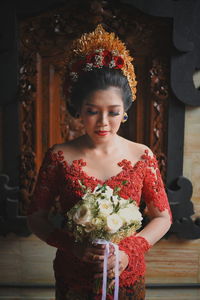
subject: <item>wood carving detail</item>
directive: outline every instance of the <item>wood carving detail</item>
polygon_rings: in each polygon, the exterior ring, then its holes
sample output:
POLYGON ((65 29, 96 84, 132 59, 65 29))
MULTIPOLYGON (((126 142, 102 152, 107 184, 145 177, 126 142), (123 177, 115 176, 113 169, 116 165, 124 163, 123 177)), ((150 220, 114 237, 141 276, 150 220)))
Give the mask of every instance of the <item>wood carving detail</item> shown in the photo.
POLYGON ((26 212, 26 206, 29 205, 31 192, 34 185, 36 172, 35 171, 35 165, 34 140, 34 95, 36 88, 34 79, 36 74, 35 63, 34 58, 24 51, 20 58, 19 83, 20 117, 21 128, 20 133, 21 152, 20 159, 20 201, 20 213, 25 216, 26 212))
POLYGON ((167 134, 167 120, 166 115, 168 110, 169 96, 169 89, 168 85, 169 79, 169 69, 167 66, 166 59, 160 58, 155 58, 152 62, 152 67, 149 72, 150 76, 150 84, 152 97, 151 102, 152 117, 151 122, 151 134, 152 132, 151 147, 154 149, 155 153, 158 153, 157 157, 159 162, 159 166, 164 179, 165 177, 167 167, 166 146, 166 139, 165 135, 167 134))
POLYGON ((64 101, 62 101, 60 112, 60 126, 61 134, 63 141, 67 140, 71 140, 83 134, 84 134, 84 130, 83 126, 79 121, 79 120, 72 117, 69 113, 67 109, 67 107, 64 101))
POLYGON ((171 188, 167 188, 168 197, 171 204, 171 207, 174 218, 174 221, 172 225, 168 234, 169 235, 172 233, 178 237, 184 239, 198 239, 200 236, 200 217, 198 217, 194 220, 191 218, 194 213, 193 206, 191 199, 193 190, 191 182, 187 178, 180 176, 171 188))

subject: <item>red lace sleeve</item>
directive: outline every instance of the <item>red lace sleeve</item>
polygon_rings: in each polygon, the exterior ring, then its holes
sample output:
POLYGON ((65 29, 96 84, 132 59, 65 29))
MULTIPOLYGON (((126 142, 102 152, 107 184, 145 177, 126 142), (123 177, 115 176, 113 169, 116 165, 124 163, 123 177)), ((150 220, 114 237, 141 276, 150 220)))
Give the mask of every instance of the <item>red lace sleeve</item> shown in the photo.
POLYGON ((147 166, 143 183, 142 195, 144 199, 147 206, 151 204, 161 212, 167 210, 169 214, 171 220, 172 222, 172 216, 170 207, 167 196, 162 179, 156 158, 153 154, 151 157, 148 153, 148 150, 146 150, 145 153, 142 158, 146 161, 147 166))
POLYGON ((58 195, 59 191, 58 186, 59 188, 58 181, 58 164, 57 155, 53 152, 53 148, 50 148, 46 153, 42 164, 40 168, 37 180, 34 191, 32 197, 30 206, 28 210, 28 214, 31 214, 36 211, 40 209, 42 209, 49 210, 51 207, 53 203, 56 196, 58 195))
POLYGON ((119 249, 125 252, 129 257, 129 262, 128 267, 124 270, 120 276, 120 286, 129 286, 134 284, 136 280, 138 280, 140 276, 144 276, 146 267, 145 264, 144 255, 150 248, 148 241, 144 238, 140 236, 130 236, 122 240, 119 244, 119 249))

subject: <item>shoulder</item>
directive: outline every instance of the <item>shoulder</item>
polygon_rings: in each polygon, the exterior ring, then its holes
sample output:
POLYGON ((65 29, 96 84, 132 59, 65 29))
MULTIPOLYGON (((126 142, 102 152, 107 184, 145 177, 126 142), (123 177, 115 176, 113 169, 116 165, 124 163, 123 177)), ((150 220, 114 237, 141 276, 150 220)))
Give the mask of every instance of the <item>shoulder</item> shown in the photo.
POLYGON ((139 160, 147 158, 153 158, 154 156, 154 155, 152 151, 147 145, 139 143, 134 142, 127 140, 128 147, 131 154, 133 155, 133 159, 137 159, 139 160))
POLYGON ((55 155, 59 157, 62 157, 69 162, 73 161, 75 159, 80 156, 81 143, 81 139, 80 138, 76 138, 76 139, 59 144, 54 144, 50 149, 50 150, 54 156, 55 155))

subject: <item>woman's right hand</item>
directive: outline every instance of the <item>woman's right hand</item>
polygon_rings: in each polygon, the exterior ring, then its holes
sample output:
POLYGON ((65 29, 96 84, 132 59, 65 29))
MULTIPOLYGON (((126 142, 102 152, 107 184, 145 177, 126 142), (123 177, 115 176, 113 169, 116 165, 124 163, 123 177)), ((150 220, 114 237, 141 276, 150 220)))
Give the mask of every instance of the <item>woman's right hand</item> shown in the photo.
MULTIPOLYGON (((74 250, 74 254, 82 261, 88 263, 93 267, 94 271, 94 277, 97 278, 102 278, 103 276, 104 253, 105 249, 105 245, 98 244, 94 245, 88 245, 81 243, 83 244, 75 244, 74 250)), ((115 260, 114 249, 111 245, 110 247, 110 251, 108 259, 108 268, 107 266, 108 273, 112 271, 115 266, 115 260)))
POLYGON ((89 245, 85 243, 75 243, 74 246, 74 252, 75 256, 79 258, 81 261, 89 263, 94 263, 103 261, 104 257, 104 251, 105 247, 106 246, 97 244, 98 245, 89 245))

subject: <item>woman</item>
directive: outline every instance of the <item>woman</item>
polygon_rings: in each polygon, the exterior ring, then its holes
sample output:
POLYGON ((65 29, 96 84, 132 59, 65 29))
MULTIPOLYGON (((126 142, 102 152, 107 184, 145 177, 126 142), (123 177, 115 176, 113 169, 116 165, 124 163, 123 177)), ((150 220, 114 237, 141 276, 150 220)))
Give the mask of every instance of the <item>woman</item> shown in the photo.
MULTIPOLYGON (((131 198, 135 200, 139 207, 141 194, 146 203, 151 220, 140 232, 125 238, 119 243, 119 266, 120 282, 119 299, 141 300, 145 298, 144 275, 145 271, 144 254, 153 245, 167 232, 171 224, 171 215, 169 205, 155 157, 147 146, 127 140, 117 134, 120 124, 127 120, 127 111, 135 97, 135 87, 136 83, 130 57, 124 46, 115 36, 104 31, 99 25, 94 32, 83 37, 73 44, 72 49, 79 49, 79 53, 72 51, 73 60, 68 66, 65 76, 65 90, 70 100, 70 107, 80 119, 85 129, 86 134, 69 142, 53 146, 48 151, 43 162, 35 189, 34 195, 28 218, 30 228, 39 238, 58 249, 54 263, 54 267, 56 282, 56 300, 77 299, 101 299, 101 295, 95 295, 93 291, 93 284, 94 278, 102 278, 104 253, 104 245, 95 245, 91 246, 75 243, 73 238, 63 228, 55 228, 48 218, 49 212, 55 200, 58 196, 63 214, 82 198, 83 194, 80 188, 80 180, 93 190, 99 184, 108 184, 111 188, 120 187, 120 196, 126 199, 131 198)), ((108 276, 110 280, 114 278, 115 258, 112 248, 108 260, 108 276)), ((113 292, 107 293, 107 299, 113 299, 113 292)), ((114 280, 112 280, 109 287, 113 288, 114 280)))

